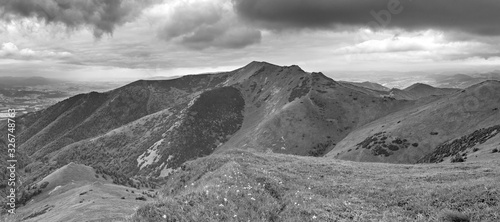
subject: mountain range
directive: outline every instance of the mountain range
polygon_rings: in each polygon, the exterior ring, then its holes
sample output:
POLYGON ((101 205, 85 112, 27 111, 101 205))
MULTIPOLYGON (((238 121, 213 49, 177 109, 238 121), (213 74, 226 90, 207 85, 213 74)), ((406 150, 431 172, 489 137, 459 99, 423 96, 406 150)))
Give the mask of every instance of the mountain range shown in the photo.
MULTIPOLYGON (((188 162, 234 152, 238 150, 275 155, 309 156, 332 161, 374 162, 408 164, 450 162, 456 155, 471 159, 490 158, 492 150, 500 146, 500 82, 493 80, 480 82, 464 89, 450 88, 438 88, 419 83, 403 89, 389 89, 373 82, 358 83, 335 81, 320 73, 309 73, 296 66, 279 66, 264 62, 253 62, 237 70, 213 74, 190 75, 168 80, 141 80, 104 93, 93 92, 72 97, 43 110, 24 115, 16 119, 20 166, 23 170, 24 181, 19 190, 25 190, 34 184, 41 185, 42 179, 61 171, 76 162, 93 170, 83 170, 90 179, 94 174, 89 171, 98 171, 117 184, 148 189, 163 187, 167 184, 172 189, 179 185, 179 181, 172 182, 172 178, 187 180, 178 177, 188 162)), ((64 185, 54 181, 50 186, 64 185)), ((253 158, 264 158, 256 154, 253 158)))

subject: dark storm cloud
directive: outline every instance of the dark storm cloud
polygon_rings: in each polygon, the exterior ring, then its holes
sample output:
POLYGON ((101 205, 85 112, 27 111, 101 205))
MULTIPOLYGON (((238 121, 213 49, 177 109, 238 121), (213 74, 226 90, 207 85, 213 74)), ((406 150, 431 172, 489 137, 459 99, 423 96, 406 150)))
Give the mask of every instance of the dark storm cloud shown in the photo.
POLYGON ((243 48, 249 45, 255 44, 261 42, 261 33, 260 31, 248 28, 235 28, 227 29, 220 27, 209 27, 201 28, 192 34, 186 36, 182 38, 182 43, 187 46, 194 49, 202 49, 207 48, 213 46, 213 47, 234 49, 243 48))
POLYGON ((34 17, 47 23, 60 23, 71 29, 76 29, 82 27, 89 27, 93 30, 94 36, 98 38, 105 34, 111 34, 116 27, 132 20, 139 15, 142 10, 147 6, 153 3, 154 0, 59 0, 0 0, 0 19, 5 20, 34 17))
POLYGON ((174 12, 160 30, 158 34, 159 38, 168 41, 177 41, 184 46, 189 48, 198 50, 212 47, 217 48, 224 48, 228 49, 243 48, 250 45, 255 44, 260 42, 262 37, 260 31, 241 22, 231 9, 224 8, 223 4, 224 0, 219 1, 216 0, 212 1, 186 2, 175 7, 174 12))
POLYGON ((415 30, 432 28, 447 31, 459 31, 486 36, 500 35, 500 1, 496 0, 233 0, 235 10, 240 16, 267 28, 276 30, 310 28, 330 29, 339 26, 365 26, 369 24, 373 27, 375 21, 380 27, 395 28, 401 28, 407 30, 415 30))

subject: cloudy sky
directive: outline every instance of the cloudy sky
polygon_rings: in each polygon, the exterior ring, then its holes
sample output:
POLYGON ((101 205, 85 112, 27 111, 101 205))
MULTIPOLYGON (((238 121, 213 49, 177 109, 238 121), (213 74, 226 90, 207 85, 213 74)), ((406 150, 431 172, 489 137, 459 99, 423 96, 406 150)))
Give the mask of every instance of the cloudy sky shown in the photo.
POLYGON ((97 80, 145 78, 232 70, 255 60, 284 65, 296 64, 308 71, 322 71, 330 73, 347 73, 380 71, 415 72, 458 72, 500 69, 500 1, 496 0, 0 0, 0 75, 23 76, 42 76, 80 80, 97 80))

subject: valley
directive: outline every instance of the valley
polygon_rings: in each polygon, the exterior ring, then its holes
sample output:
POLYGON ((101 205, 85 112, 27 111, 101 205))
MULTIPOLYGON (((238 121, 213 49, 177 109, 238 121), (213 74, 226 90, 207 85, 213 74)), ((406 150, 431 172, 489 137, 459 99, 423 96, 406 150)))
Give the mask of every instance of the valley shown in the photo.
POLYGON ((49 107, 60 101, 75 95, 92 91, 106 91, 117 87, 125 83, 95 82, 83 82, 65 81, 40 77, 30 77, 26 78, 22 77, 10 77, 0 76, 0 122, 5 120, 7 117, 7 109, 16 109, 18 115, 23 115, 31 112, 35 112, 49 107))

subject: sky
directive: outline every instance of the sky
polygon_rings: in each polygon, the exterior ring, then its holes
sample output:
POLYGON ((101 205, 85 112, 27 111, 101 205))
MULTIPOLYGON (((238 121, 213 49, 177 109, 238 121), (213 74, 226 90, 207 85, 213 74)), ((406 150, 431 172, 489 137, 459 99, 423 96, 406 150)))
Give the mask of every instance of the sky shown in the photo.
POLYGON ((300 65, 305 71, 315 72, 320 71, 334 74, 400 72, 450 73, 479 72, 500 69, 500 1, 496 0, 0 0, 0 76, 38 76, 76 80, 108 80, 150 78, 158 76, 172 76, 233 70, 254 61, 265 61, 280 65, 300 65))

